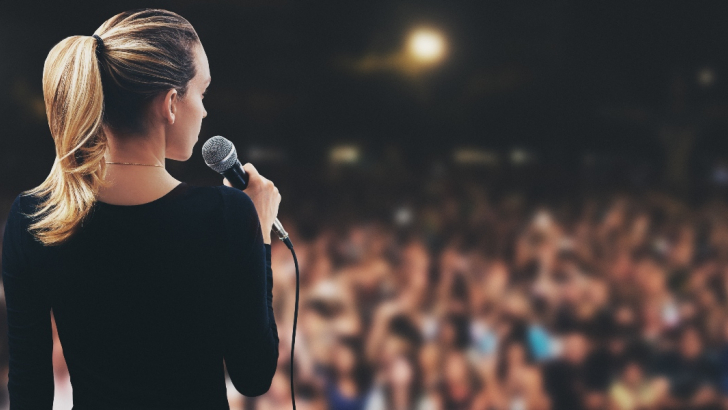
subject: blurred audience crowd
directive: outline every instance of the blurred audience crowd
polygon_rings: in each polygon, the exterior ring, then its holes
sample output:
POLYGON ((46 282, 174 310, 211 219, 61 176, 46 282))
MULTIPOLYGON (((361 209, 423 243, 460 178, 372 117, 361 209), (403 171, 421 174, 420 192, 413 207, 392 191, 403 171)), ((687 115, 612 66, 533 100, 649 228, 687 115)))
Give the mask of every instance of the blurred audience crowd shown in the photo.
MULTIPOLYGON (((571 410, 723 409, 728 408, 728 203, 718 200, 693 206, 659 193, 607 194, 540 204, 516 193, 492 195, 480 184, 451 184, 441 181, 422 198, 393 205, 386 217, 357 217, 356 209, 347 209, 344 217, 301 222, 299 217, 280 215, 293 240, 300 267, 300 307, 295 345, 294 376, 297 408, 347 410, 571 410)), ((295 267, 288 248, 273 238, 274 309, 280 336, 279 368, 268 394, 253 398, 242 397, 228 384, 231 409, 278 409, 290 407, 290 358, 296 283, 295 267)), ((64 371, 62 354, 55 354, 53 363, 61 376, 64 371)), ((4 365, 7 376, 7 351, 3 341, 4 365)))
MULTIPOLYGON (((391 219, 377 218, 332 224, 306 239, 295 239, 300 266, 301 304, 294 365, 297 407, 314 409, 419 410, 728 409, 728 204, 718 200, 692 206, 661 193, 608 194, 541 205, 515 193, 492 198, 480 184, 453 186, 443 183, 429 197, 395 209, 391 219)), ((270 392, 256 401, 257 408, 270 409, 290 405, 290 342, 296 274, 289 252, 282 243, 273 247, 276 314, 280 318, 281 346, 279 369, 270 392)), ((296 234, 295 221, 286 222, 296 234)))

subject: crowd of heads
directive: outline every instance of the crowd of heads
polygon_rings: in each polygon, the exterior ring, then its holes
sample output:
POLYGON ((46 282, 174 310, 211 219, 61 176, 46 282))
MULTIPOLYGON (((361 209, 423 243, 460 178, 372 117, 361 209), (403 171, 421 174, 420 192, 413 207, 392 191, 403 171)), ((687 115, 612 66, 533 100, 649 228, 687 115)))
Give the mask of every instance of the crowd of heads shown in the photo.
MULTIPOLYGON (((605 194, 540 203, 516 192, 490 195, 485 187, 476 183, 422 190, 431 193, 392 210, 392 218, 338 219, 311 232, 298 231, 295 220, 288 220, 300 264, 301 296, 294 370, 297 404, 300 408, 423 409, 719 409, 728 406, 728 205, 720 200, 691 205, 662 193, 605 194)), ((290 402, 290 348, 296 273, 287 247, 273 243, 274 301, 281 342, 279 369, 270 392, 256 401, 265 408, 290 402)))

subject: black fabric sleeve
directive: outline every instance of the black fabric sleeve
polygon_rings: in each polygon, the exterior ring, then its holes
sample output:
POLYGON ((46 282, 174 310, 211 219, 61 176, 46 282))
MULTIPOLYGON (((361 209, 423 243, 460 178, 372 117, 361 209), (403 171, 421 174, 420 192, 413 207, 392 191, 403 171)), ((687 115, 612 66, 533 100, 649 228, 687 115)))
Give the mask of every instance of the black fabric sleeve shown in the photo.
POLYGON ((272 293, 273 281, 271 265, 271 244, 264 244, 259 218, 253 202, 247 194, 240 190, 225 186, 219 186, 223 197, 224 221, 229 254, 227 258, 232 262, 226 275, 226 282, 231 286, 225 291, 226 302, 224 344, 224 356, 226 367, 232 383, 239 393, 251 397, 262 395, 268 391, 276 370, 279 353, 279 339, 272 306, 272 293))
POLYGON ((37 409, 52 410, 54 397, 54 380, 52 362, 53 343, 50 304, 31 275, 28 259, 25 254, 30 233, 26 232, 27 226, 27 217, 21 214, 20 195, 13 202, 4 231, 2 249, 2 275, 7 313, 9 352, 9 373, 8 387, 10 410, 37 409))

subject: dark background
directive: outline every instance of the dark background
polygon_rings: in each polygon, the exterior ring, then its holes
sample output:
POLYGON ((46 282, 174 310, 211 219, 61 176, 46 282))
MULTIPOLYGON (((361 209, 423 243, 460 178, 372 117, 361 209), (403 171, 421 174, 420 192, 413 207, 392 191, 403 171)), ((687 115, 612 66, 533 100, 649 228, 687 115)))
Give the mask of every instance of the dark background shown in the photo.
MULTIPOLYGON (((356 143, 363 152, 362 166, 397 160, 409 172, 425 172, 433 161, 451 162, 451 150, 461 147, 487 148, 507 160, 513 148, 527 149, 539 165, 548 167, 557 184, 572 186, 587 167, 607 183, 628 186, 641 183, 678 189, 679 193, 696 194, 688 186, 704 182, 726 153, 725 133, 728 117, 724 56, 728 34, 720 2, 647 2, 511 1, 507 2, 397 1, 230 1, 112 2, 62 2, 2 1, 0 8, 0 170, 0 194, 7 205, 17 192, 39 184, 51 168, 54 151, 43 108, 41 80, 44 60, 52 46, 68 35, 90 35, 104 20, 121 11, 139 7, 165 7, 187 17, 199 33, 209 58, 213 81, 205 102, 209 115, 203 123, 200 140, 222 134, 236 143, 242 159, 253 162, 249 148, 273 149, 277 155, 257 162, 263 171, 282 180, 293 171, 316 175, 333 143, 356 143), (438 27, 445 36, 450 51, 443 62, 414 80, 392 69, 362 74, 335 63, 339 59, 394 52, 402 47, 407 33, 421 23, 438 27), (689 165, 683 173, 691 183, 670 180, 665 170, 668 145, 660 137, 659 128, 675 122, 692 130, 689 165), (708 70, 714 80, 700 82, 700 70, 708 70), (676 102, 688 105, 684 111, 671 111, 676 102)), ((189 162, 167 164, 179 178, 205 183, 217 183, 216 176, 204 167, 198 147, 189 162)))

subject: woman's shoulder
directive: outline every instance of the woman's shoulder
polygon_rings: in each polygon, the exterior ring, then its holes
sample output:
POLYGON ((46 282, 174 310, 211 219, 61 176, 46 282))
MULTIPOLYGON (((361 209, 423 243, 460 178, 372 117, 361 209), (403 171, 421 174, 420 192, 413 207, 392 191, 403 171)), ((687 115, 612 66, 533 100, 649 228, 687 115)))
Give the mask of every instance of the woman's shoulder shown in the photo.
POLYGON ((22 216, 21 211, 23 205, 26 201, 22 198, 24 194, 20 193, 14 199, 11 204, 9 212, 6 216, 8 221, 12 218, 17 218, 22 216))
POLYGON ((16 196, 11 205, 9 213, 6 216, 5 223, 2 234, 2 269, 5 270, 15 271, 16 264, 21 263, 24 259, 24 251, 33 241, 27 231, 32 215, 29 214, 35 210, 34 206, 37 202, 37 198, 22 192, 16 196))
POLYGON ((221 195, 226 211, 230 213, 242 212, 246 213, 255 209, 251 198, 243 191, 239 189, 226 186, 227 185, 221 185, 216 187, 221 195))
POLYGON ((248 215, 255 210, 254 205, 250 197, 244 192, 238 189, 222 185, 201 186, 195 185, 189 185, 185 193, 190 200, 187 207, 202 211, 206 209, 212 212, 220 213, 222 217, 226 219, 233 218, 238 218, 242 215, 248 215))
POLYGON ((252 201, 246 192, 236 188, 230 187, 226 185, 218 185, 220 186, 215 186, 219 191, 222 196, 227 200, 238 201, 243 201, 245 202, 250 201, 252 204, 252 201))
POLYGON ((40 199, 36 194, 29 194, 25 191, 18 194, 14 199, 10 207, 10 211, 7 215, 7 222, 13 221, 23 223, 28 223, 32 214, 36 209, 40 199))
POLYGON ((246 232, 250 233, 249 237, 256 236, 256 231, 260 231, 260 225, 258 215, 252 200, 244 191, 223 185, 217 187, 223 203, 222 209, 225 225, 229 232, 246 232))

